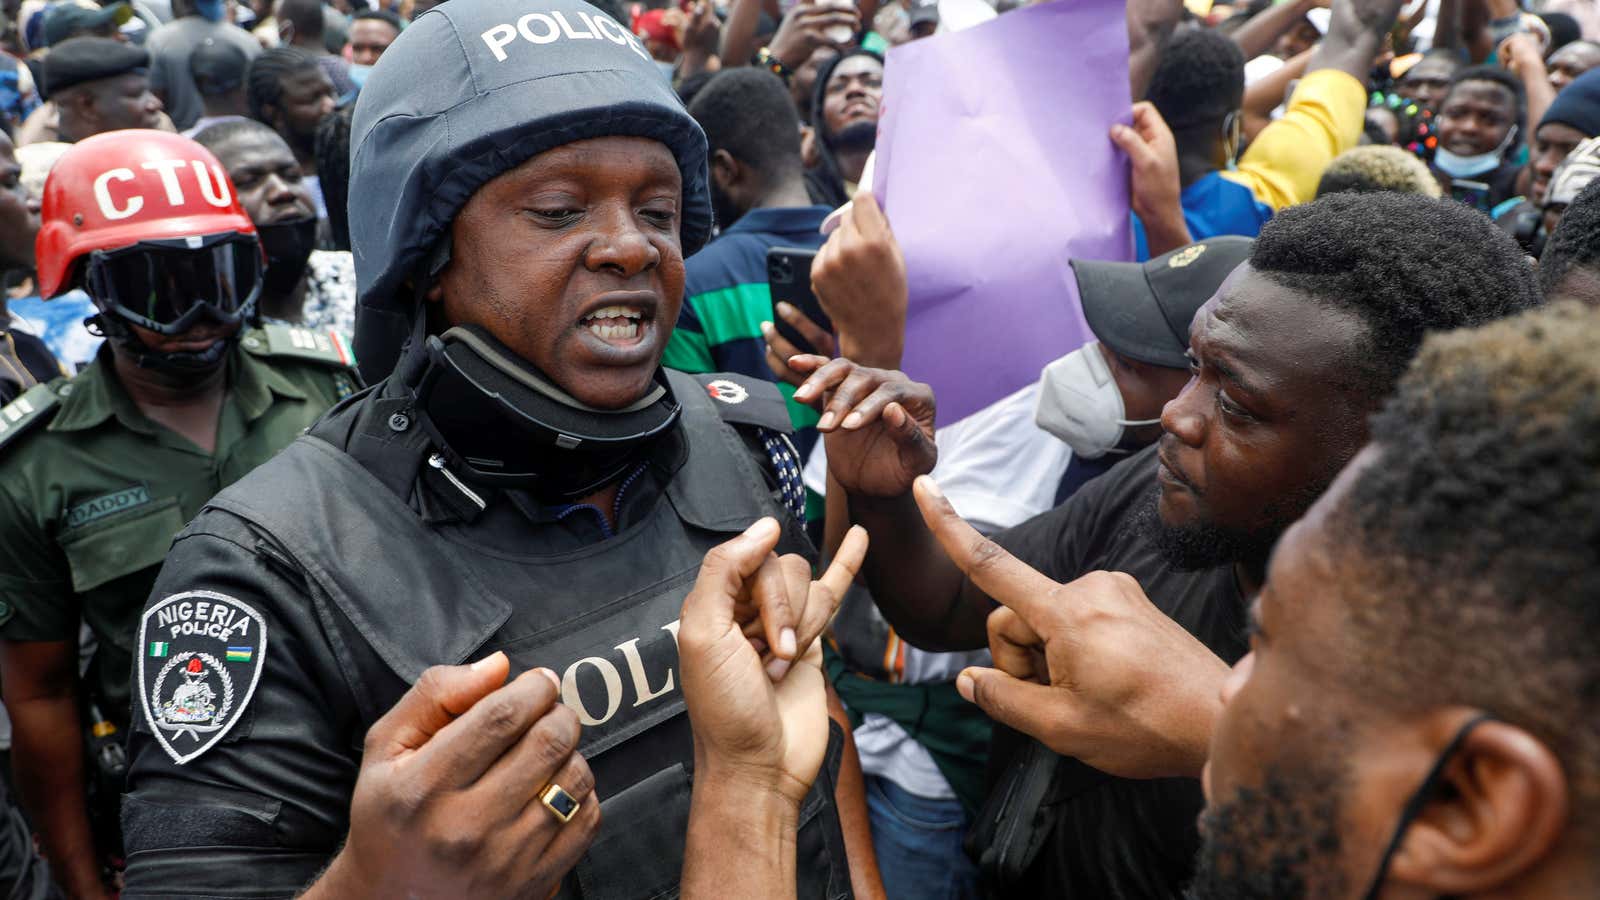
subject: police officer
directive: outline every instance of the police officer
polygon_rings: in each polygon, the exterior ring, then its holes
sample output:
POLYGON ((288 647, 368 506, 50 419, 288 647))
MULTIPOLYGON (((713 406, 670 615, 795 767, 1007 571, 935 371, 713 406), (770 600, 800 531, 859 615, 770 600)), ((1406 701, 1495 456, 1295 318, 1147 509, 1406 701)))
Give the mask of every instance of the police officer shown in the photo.
MULTIPOLYGON (((696 757, 677 659, 678 614, 707 550, 771 516, 776 553, 811 552, 800 521, 804 502, 782 396, 766 381, 665 371, 658 364, 682 301, 684 260, 711 232, 705 138, 628 29, 579 0, 482 0, 439 6, 416 19, 377 63, 358 100, 352 130, 351 230, 361 292, 356 345, 374 388, 342 405, 267 466, 212 500, 176 542, 141 621, 130 779, 123 820, 130 857, 125 895, 284 896, 548 896, 642 898, 669 895, 679 883, 696 757)), ((848 897, 852 887, 833 799, 844 732, 833 728, 827 761, 800 809, 796 870, 800 897, 848 897)), ((758 596, 766 671, 780 679, 824 625, 789 585, 809 583, 809 566, 792 556, 758 596)))
MULTIPOLYGON (((96 737, 128 732, 129 682, 138 618, 173 538, 208 498, 281 450, 343 395, 353 393, 357 378, 328 337, 287 329, 249 331, 264 261, 253 229, 219 163, 198 144, 174 134, 131 129, 80 141, 59 160, 46 182, 36 256, 40 291, 47 298, 81 285, 100 311, 96 323, 108 338, 94 362, 78 375, 34 386, 0 412, 0 683, 15 726, 13 754, 18 786, 61 882, 73 896, 101 896, 103 888, 84 800, 94 772, 86 772, 78 672, 79 625, 86 622, 98 645, 86 677, 86 692, 101 716, 96 737)), ((114 841, 118 784, 111 789, 110 840, 114 841)))

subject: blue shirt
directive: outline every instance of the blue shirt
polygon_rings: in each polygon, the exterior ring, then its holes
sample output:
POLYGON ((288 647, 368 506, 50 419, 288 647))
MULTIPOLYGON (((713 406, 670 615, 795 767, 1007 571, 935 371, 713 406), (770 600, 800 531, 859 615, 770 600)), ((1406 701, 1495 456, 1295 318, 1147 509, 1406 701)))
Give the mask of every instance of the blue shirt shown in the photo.
MULTIPOLYGON (((1195 241, 1221 235, 1236 235, 1255 238, 1274 212, 1271 207, 1259 201, 1249 187, 1223 177, 1219 171, 1212 171, 1182 190, 1180 200, 1188 230, 1195 241)), ((1133 218, 1136 259, 1143 262, 1150 257, 1144 227, 1136 214, 1133 218)))

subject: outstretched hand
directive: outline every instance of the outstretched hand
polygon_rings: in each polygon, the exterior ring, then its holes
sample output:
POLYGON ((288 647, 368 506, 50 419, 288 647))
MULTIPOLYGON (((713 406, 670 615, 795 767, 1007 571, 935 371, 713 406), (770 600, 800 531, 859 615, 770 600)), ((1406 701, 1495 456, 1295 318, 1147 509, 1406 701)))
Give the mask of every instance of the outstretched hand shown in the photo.
POLYGON ((1123 573, 1094 572, 1067 584, 1057 583, 1019 560, 961 520, 930 477, 918 478, 914 493, 926 523, 948 555, 977 587, 1001 605, 987 620, 994 668, 968 667, 957 677, 958 692, 999 722, 1034 737, 1056 752, 1122 778, 1198 776, 1207 756, 1213 722, 1221 708, 1220 687, 1229 674, 1228 665, 1151 603, 1135 580, 1123 573))
POLYGON ((847 492, 872 497, 900 497, 910 490, 914 478, 931 471, 938 455, 934 438, 935 400, 930 386, 910 380, 903 372, 863 367, 845 358, 830 360, 820 356, 802 355, 788 359, 789 368, 810 375, 794 394, 795 400, 822 410, 816 429, 825 436, 829 471, 847 492))

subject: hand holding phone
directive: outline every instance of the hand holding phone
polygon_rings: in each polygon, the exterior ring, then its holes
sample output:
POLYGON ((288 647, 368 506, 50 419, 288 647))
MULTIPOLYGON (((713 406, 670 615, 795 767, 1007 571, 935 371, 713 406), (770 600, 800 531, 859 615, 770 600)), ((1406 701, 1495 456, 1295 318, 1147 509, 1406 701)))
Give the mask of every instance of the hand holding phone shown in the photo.
MULTIPOLYGON (((817 298, 811 284, 811 266, 817 254, 815 250, 787 247, 773 247, 767 251, 767 268, 770 288, 774 307, 781 302, 790 304, 826 332, 833 333, 835 328, 817 298)), ((780 334, 802 353, 817 353, 825 349, 816 347, 791 325, 780 317, 774 316, 774 324, 780 334)))

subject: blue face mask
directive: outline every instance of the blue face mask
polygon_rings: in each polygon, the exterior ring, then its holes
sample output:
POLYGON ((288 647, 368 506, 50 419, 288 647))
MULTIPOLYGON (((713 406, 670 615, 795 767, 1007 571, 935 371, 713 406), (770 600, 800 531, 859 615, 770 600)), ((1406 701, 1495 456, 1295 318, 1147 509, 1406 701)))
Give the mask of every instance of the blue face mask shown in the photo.
POLYGON ((1436 149, 1433 163, 1436 168, 1453 178, 1469 178, 1490 172, 1501 164, 1505 152, 1517 135, 1517 129, 1514 125, 1508 131, 1506 136, 1497 147, 1486 153, 1468 156, 1454 154, 1441 145, 1436 149))
POLYGON ((348 65, 348 72, 351 79, 358 89, 362 88, 367 78, 373 67, 369 65, 352 64, 348 65))
POLYGON ((225 0, 194 0, 196 12, 203 18, 211 22, 223 22, 225 11, 225 0))

